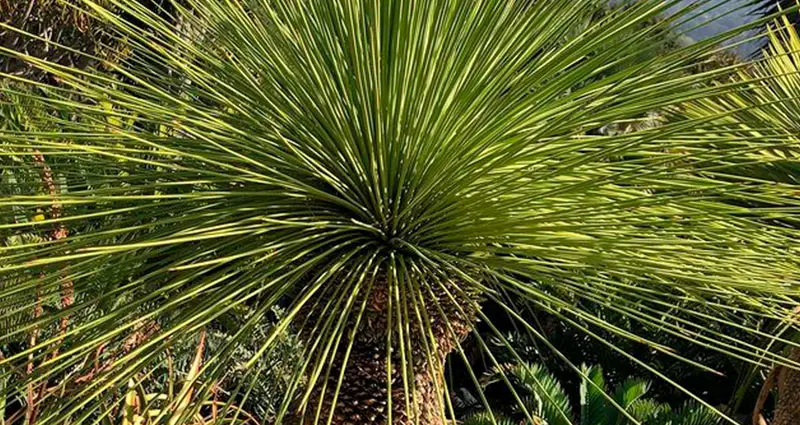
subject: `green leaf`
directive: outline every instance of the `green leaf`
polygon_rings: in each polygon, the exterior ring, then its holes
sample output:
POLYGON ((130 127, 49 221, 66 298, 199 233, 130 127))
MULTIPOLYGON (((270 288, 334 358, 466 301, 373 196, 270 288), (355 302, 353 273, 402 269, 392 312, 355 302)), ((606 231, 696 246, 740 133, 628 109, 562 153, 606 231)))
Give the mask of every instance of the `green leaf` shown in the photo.
MULTIPOLYGON (((764 320, 786 322, 800 299, 797 180, 783 176, 797 142, 786 126, 787 104, 765 95, 773 91, 734 76, 745 64, 691 74, 723 41, 765 23, 764 19, 709 40, 663 52, 664 34, 696 11, 685 9, 661 21, 671 2, 644 0, 594 19, 599 1, 550 0, 413 1, 205 0, 174 1, 174 16, 159 16, 133 0, 112 0, 113 9, 91 0, 73 4, 127 47, 122 61, 102 60, 98 68, 73 67, 0 46, 2 58, 20 60, 50 77, 43 82, 3 73, 0 148, 4 177, 0 193, 0 235, 4 239, 33 234, 50 236, 0 247, 0 301, 20 296, 19 313, 32 311, 41 292, 52 308, 15 322, 0 338, 0 343, 40 337, 0 360, 2 367, 31 362, 37 367, 18 387, 68 381, 75 388, 42 404, 39 423, 94 421, 170 349, 245 307, 254 313, 196 372, 198 398, 227 373, 226 364, 238 347, 250 346, 254 327, 277 305, 288 311, 266 335, 258 337, 240 391, 249 392, 258 379, 257 364, 289 332, 300 334, 302 363, 293 368, 276 421, 298 414, 317 423, 333 421, 323 400, 346 400, 344 392, 366 382, 375 383, 369 394, 385 394, 385 416, 414 414, 413 394, 436 394, 427 405, 441 417, 454 416, 441 360, 451 351, 470 363, 462 343, 480 317, 497 334, 479 304, 488 298, 522 328, 537 331, 515 306, 522 304, 547 312, 598 339, 597 327, 704 369, 709 368, 606 320, 584 305, 604 304, 625 318, 754 365, 791 363, 784 357, 719 330, 730 325, 752 336, 765 337, 764 320), (109 365, 93 379, 78 383, 71 372, 98 354, 109 365), (346 372, 367 352, 380 363, 366 380, 346 372), (643 121, 653 113, 664 119, 609 136, 599 129, 643 121), (756 177, 733 172, 743 166, 770 169, 756 177), (74 303, 59 302, 69 290, 74 291, 74 303)), ((599 370, 586 370, 583 425, 600 425, 605 390, 599 370)), ((167 420, 184 423, 201 407, 196 403, 167 420)), ((674 385, 675 380, 626 353, 621 354, 674 385)), ((43 37, 0 23, 5 32, 42 41, 43 37)), ((475 340, 493 367, 499 363, 481 338, 475 340)), ((52 48, 77 51, 53 39, 52 48)), ((479 386, 475 370, 465 376, 479 386)))

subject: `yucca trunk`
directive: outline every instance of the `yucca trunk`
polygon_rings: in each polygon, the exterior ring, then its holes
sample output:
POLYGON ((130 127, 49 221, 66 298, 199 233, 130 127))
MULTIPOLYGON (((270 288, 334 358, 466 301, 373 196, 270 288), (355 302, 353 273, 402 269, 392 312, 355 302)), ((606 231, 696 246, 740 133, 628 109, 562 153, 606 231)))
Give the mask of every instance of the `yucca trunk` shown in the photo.
MULTIPOLYGON (((327 382, 322 378, 314 384, 314 389, 307 405, 290 424, 308 425, 326 424, 330 416, 332 425, 443 425, 446 421, 445 416, 443 367, 446 358, 474 327, 477 297, 461 296, 457 306, 439 290, 425 300, 427 321, 421 325, 416 320, 405 323, 407 335, 401 340, 395 318, 388 320, 390 309, 386 286, 381 284, 370 295, 346 362, 347 343, 337 351, 327 382), (391 333, 392 344, 391 359, 387 353, 387 336, 391 333), (435 345, 430 339, 427 335, 433 335, 435 345), (345 369, 340 383, 340 372, 345 369), (405 350, 401 350, 400 344, 405 344, 405 350)), ((352 317, 350 327, 355 326, 356 318, 352 317)))
POLYGON ((389 424, 398 425, 444 425, 442 388, 441 365, 427 365, 416 366, 414 376, 408 383, 409 389, 407 398, 400 366, 400 356, 393 356, 392 362, 394 366, 391 375, 392 386, 391 397, 388 396, 387 359, 384 347, 354 347, 353 352, 347 363, 341 386, 337 394, 338 373, 344 364, 340 358, 334 363, 331 376, 322 390, 323 385, 318 384, 311 402, 299 423, 305 425, 326 424, 332 409, 332 425, 357 425, 364 424, 385 425, 389 424), (319 419, 315 417, 319 409, 319 419))
MULTIPOLYGON (((775 416, 772 425, 796 425, 800 424, 800 370, 786 367, 782 367, 777 376, 778 398, 778 403, 775 412, 775 416)), ((789 358, 796 362, 800 362, 800 348, 794 348, 789 358)))

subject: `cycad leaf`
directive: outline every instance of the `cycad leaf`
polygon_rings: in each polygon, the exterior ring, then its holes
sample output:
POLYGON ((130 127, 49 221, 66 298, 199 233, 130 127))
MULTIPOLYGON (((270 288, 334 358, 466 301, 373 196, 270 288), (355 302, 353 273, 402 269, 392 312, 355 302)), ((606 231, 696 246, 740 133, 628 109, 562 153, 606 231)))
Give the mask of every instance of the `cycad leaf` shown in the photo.
POLYGON ((721 423, 719 417, 707 408, 698 404, 689 402, 687 403, 678 410, 674 412, 673 416, 672 425, 717 425, 721 423))
MULTIPOLYGON (((621 409, 628 411, 634 403, 642 398, 646 394, 649 389, 650 384, 646 381, 634 378, 627 378, 616 386, 614 392, 614 399, 621 409)), ((628 422, 617 410, 616 419, 611 423, 624 424, 628 422)), ((608 407, 614 409, 613 405, 608 407)), ((635 418, 637 416, 630 414, 635 418)))
POLYGON ((652 399, 637 399, 629 408, 630 414, 643 424, 650 425, 668 425, 670 420, 672 419, 672 410, 669 404, 659 402, 652 399))
POLYGON ((506 374, 510 375, 512 384, 523 394, 523 401, 529 413, 545 420, 548 425, 573 425, 574 413, 569 398, 565 393, 559 381, 545 368, 539 364, 520 363, 504 368, 506 374))
POLYGON ((487 413, 477 413, 470 416, 463 421, 463 425, 517 425, 514 421, 510 419, 502 417, 493 417, 487 413))
POLYGON ((588 367, 584 365, 581 368, 583 378, 580 385, 580 396, 581 408, 580 412, 581 420, 581 425, 597 425, 609 423, 614 423, 616 417, 616 413, 608 402, 607 388, 601 366, 596 366, 588 367))

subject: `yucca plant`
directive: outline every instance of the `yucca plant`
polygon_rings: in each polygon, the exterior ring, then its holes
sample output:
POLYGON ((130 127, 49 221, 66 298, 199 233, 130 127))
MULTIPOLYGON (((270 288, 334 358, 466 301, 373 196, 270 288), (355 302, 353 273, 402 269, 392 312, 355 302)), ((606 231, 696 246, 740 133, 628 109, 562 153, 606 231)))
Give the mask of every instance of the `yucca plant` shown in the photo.
MULTIPOLYGON (((132 0, 111 0, 114 8, 148 26, 145 32, 93 0, 81 0, 81 8, 129 43, 133 53, 122 62, 86 72, 3 48, 5 57, 22 58, 58 78, 59 86, 2 89, 29 120, 0 132, 2 157, 43 158, 61 187, 55 191, 3 182, 1 235, 40 234, 44 240, 2 247, 0 299, 22 295, 29 301, 13 310, 36 313, 2 331, 2 341, 24 341, 0 362, 39 408, 38 423, 89 420, 117 392, 170 348, 243 307, 255 313, 197 370, 192 395, 201 401, 227 369, 228 359, 276 304, 288 310, 246 365, 254 366, 288 328, 300 335, 303 353, 274 422, 286 424, 441 424, 454 416, 443 368, 447 355, 466 357, 462 341, 471 332, 478 347, 490 351, 473 326, 480 319, 493 331, 481 303, 491 302, 546 345, 547 338, 526 320, 518 306, 546 311, 596 337, 595 327, 638 339, 573 302, 601 303, 628 317, 746 361, 797 364, 716 330, 723 324, 761 335, 763 319, 784 320, 798 300, 798 230, 784 223, 797 221, 797 184, 736 177, 717 169, 718 163, 771 163, 775 157, 759 154, 768 148, 791 148, 793 138, 738 138, 705 130, 708 118, 680 119, 611 136, 596 135, 603 125, 640 120, 653 111, 672 110, 688 101, 742 89, 737 83, 709 87, 730 69, 694 75, 686 72, 715 50, 716 39, 648 58, 682 13, 643 29, 640 24, 659 17, 672 3, 644 0, 576 30, 575 22, 594 13, 600 0, 383 1, 379 0, 191 0, 171 7, 192 31, 177 28, 132 0), (70 373, 101 347, 122 354, 90 382, 69 382, 70 373), (75 390, 56 404, 30 389, 52 380, 75 390), (42 302, 67 288, 74 292, 75 301, 42 308, 42 302), (14 221, 20 213, 51 210, 41 221, 14 221), (731 201, 780 203, 779 209, 731 201), (127 344, 144 327, 153 331, 127 344), (69 235, 47 236, 63 226, 69 235)), ((238 390, 246 394, 263 376, 259 367, 247 367, 238 390)), ((164 419, 171 424, 192 420, 188 408, 164 419)), ((640 339, 681 360, 680 352, 640 339)), ((5 74, 24 86, 35 82, 5 74)))

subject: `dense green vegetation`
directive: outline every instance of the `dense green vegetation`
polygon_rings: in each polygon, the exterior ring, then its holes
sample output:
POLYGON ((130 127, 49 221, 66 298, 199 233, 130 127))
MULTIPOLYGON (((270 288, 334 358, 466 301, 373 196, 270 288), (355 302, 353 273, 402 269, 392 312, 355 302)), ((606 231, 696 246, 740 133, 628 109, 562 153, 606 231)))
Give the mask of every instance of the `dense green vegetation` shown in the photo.
MULTIPOLYGON (((654 425, 716 425, 721 419, 709 409, 689 402, 674 411, 670 405, 645 397, 651 384, 644 380, 629 378, 617 384, 613 389, 608 387, 602 368, 581 366, 580 371, 581 382, 579 388, 580 410, 572 406, 569 398, 556 378, 538 364, 521 363, 496 368, 486 376, 484 386, 489 387, 508 380, 520 397, 517 403, 506 407, 507 412, 500 413, 502 404, 496 403, 494 411, 488 410, 471 414, 464 420, 464 425, 486 425, 495 423, 506 424, 522 423, 529 424, 541 422, 554 425, 585 424, 621 425, 639 422, 654 425)), ((508 396, 507 401, 514 401, 508 396)))
POLYGON ((685 45, 675 27, 698 10, 673 11, 670 3, 648 0, 614 7, 601 0, 488 1, 285 0, 62 0, 0 1, 5 20, 0 34, 0 424, 403 424, 686 425, 743 424, 754 407, 777 425, 787 425, 787 383, 798 377, 796 306, 800 300, 799 177, 797 118, 799 40, 786 19, 774 22, 764 60, 749 63, 720 49, 719 44, 772 22, 772 16, 715 39, 685 45), (778 403, 763 403, 776 382, 778 403))

